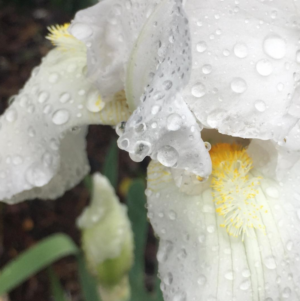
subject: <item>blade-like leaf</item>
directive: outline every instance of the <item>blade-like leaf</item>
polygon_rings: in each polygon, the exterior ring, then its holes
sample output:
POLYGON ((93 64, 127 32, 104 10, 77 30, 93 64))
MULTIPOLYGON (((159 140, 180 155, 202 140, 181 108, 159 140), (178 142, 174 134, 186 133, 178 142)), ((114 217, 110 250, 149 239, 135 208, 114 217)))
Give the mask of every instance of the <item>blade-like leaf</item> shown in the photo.
POLYGON ((10 291, 24 281, 29 277, 34 274, 46 267, 50 264, 63 257, 69 255, 73 254, 77 254, 79 251, 77 247, 69 237, 63 234, 55 234, 41 241, 36 245, 28 250, 24 252, 18 257, 14 260, 6 265, 0 273, 0 295, 10 291))
POLYGON ((134 233, 135 249, 134 253, 135 257, 134 265, 129 275, 132 293, 131 301, 142 300, 147 300, 147 295, 144 284, 144 256, 147 234, 147 220, 145 204, 146 204, 145 189, 145 183, 141 180, 135 180, 130 187, 127 198, 128 214, 131 221, 133 233, 134 233))
POLYGON ((117 188, 118 174, 118 150, 116 140, 114 139, 111 143, 106 156, 103 169, 103 175, 105 175, 109 180, 112 185, 115 189, 117 188))
POLYGON ((85 262, 81 254, 77 256, 79 278, 80 280, 83 297, 84 301, 101 301, 100 297, 97 290, 97 284, 95 279, 91 276, 86 267, 85 262))
POLYGON ((65 295, 64 291, 56 274, 50 266, 48 269, 48 275, 50 282, 51 293, 54 300, 55 301, 66 301, 65 295))

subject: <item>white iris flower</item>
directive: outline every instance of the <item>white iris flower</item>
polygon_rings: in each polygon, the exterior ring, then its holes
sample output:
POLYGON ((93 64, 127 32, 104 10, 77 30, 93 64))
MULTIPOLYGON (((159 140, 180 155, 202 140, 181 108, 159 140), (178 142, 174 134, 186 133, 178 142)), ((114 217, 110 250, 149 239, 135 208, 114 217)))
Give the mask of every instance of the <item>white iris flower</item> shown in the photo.
POLYGON ((149 217, 155 230, 161 239, 158 257, 165 301, 205 301, 249 300, 258 301, 299 300, 300 267, 299 242, 300 205, 299 171, 300 131, 299 127, 300 107, 300 49, 299 45, 300 29, 299 18, 300 2, 296 0, 188 0, 184 1, 174 0, 104 0, 95 6, 79 12, 68 31, 54 39, 60 47, 49 54, 1 120, 0 140, 6 146, 1 152, 1 198, 13 198, 11 202, 27 197, 55 197, 76 183, 85 174, 86 159, 84 152, 84 125, 91 123, 114 124, 128 117, 124 101, 115 97, 124 89, 131 114, 126 124, 121 122, 117 127, 119 147, 129 152, 132 160, 141 161, 148 155, 153 159, 148 172, 148 201, 149 217), (120 113, 118 117, 108 120, 107 108, 120 113), (83 127, 81 131, 69 131, 78 127, 83 127), (212 128, 221 133, 216 136, 212 128), (117 109, 116 104, 122 105, 122 109, 117 109))

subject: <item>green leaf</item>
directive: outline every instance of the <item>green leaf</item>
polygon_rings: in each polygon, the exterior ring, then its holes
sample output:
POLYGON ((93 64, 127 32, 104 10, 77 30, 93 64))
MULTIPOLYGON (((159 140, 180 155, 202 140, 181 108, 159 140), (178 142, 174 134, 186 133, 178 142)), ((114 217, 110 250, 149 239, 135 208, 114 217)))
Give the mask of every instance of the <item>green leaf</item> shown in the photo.
POLYGON ((117 144, 115 138, 111 143, 106 156, 103 169, 103 174, 107 177, 114 188, 117 189, 118 175, 118 149, 117 144))
POLYGON ((85 262, 82 255, 78 255, 77 257, 78 265, 78 271, 84 300, 87 301, 101 301, 99 294, 98 295, 97 284, 96 279, 92 276, 91 276, 86 267, 85 262))
POLYGON ((48 275, 50 282, 51 293, 54 300, 55 301, 66 301, 65 295, 64 291, 56 274, 53 270, 53 268, 49 267, 48 270, 48 275))
POLYGON ((128 214, 132 224, 132 229, 134 234, 135 248, 135 253, 134 251, 135 258, 134 265, 129 275, 130 283, 132 291, 132 301, 141 300, 145 300, 149 298, 146 291, 144 284, 144 257, 146 242, 148 225, 147 227, 147 218, 145 204, 146 204, 145 189, 145 183, 141 180, 135 180, 130 187, 127 198, 128 214))
POLYGON ((48 265, 65 256, 73 254, 77 254, 79 251, 77 247, 69 237, 63 234, 55 234, 41 241, 36 245, 28 250, 24 252, 14 260, 6 265, 0 273, 0 295, 8 292, 30 277, 32 275, 40 271, 48 265))

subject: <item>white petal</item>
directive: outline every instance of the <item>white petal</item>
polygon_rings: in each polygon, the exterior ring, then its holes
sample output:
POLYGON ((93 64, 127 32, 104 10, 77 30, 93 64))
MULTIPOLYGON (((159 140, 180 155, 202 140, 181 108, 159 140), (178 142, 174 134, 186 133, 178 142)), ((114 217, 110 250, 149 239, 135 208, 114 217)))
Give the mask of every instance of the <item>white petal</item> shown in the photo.
POLYGON ((125 65, 128 61, 130 52, 140 30, 156 5, 156 2, 135 0, 131 1, 115 0, 106 0, 77 13, 69 32, 87 45, 88 51, 88 73, 92 81, 95 82, 102 96, 105 100, 113 94, 124 88, 125 69, 125 65))
MULTIPOLYGON (((19 201, 27 197, 40 196, 44 198, 49 198, 62 194, 62 190, 70 187, 79 181, 79 175, 83 176, 87 172, 85 155, 82 154, 84 147, 83 140, 78 138, 78 146, 80 153, 77 153, 74 139, 69 137, 69 132, 74 131, 87 124, 98 123, 115 124, 128 117, 128 113, 125 109, 124 101, 117 99, 110 102, 107 106, 103 108, 103 103, 97 91, 86 78, 86 56, 75 52, 70 56, 68 52, 55 49, 50 52, 43 60, 42 64, 34 70, 30 79, 11 105, 0 118, 1 129, 0 134, 0 139, 2 147, 0 153, 1 158, 0 167, 0 200, 9 199, 23 191, 45 186, 57 174, 62 171, 66 178, 61 183, 61 188, 55 193, 51 189, 41 192, 28 193, 17 197, 19 201), (77 179, 73 179, 73 168, 64 168, 62 159, 69 160, 64 149, 60 149, 60 141, 66 136, 64 145, 70 140, 70 144, 62 147, 67 147, 70 152, 74 151, 74 158, 79 157, 85 158, 73 164, 80 169, 77 179), (70 174, 70 184, 68 184, 68 170, 70 174), (81 162, 83 167, 77 166, 81 162), (62 154, 64 158, 60 158, 62 154)), ((66 166, 72 165, 67 161, 66 166)), ((7 202, 16 202, 13 199, 7 202)), ((59 180, 55 183, 59 186, 59 180)), ((68 156, 72 158, 73 154, 68 156)))
POLYGON ((298 45, 299 31, 299 10, 295 9, 296 2, 292 0, 286 1, 240 1, 236 4, 232 2, 213 0, 187 0, 185 6, 189 20, 192 43, 193 64, 191 78, 184 91, 183 97, 199 121, 207 127, 217 129, 222 133, 247 138, 255 138, 282 140, 300 117, 299 100, 298 94, 295 88, 299 80, 300 64, 300 54, 298 45))
POLYGON ((152 162, 150 168, 147 193, 148 199, 149 217, 154 228, 160 239, 160 245, 158 254, 159 266, 159 274, 162 280, 162 287, 165 301, 183 300, 187 301, 216 300, 220 301, 235 300, 299 300, 299 289, 298 285, 300 274, 299 250, 300 246, 299 235, 299 221, 295 202, 288 197, 287 190, 283 190, 277 183, 266 178, 261 180, 260 192, 256 197, 268 211, 261 216, 266 227, 266 234, 258 230, 253 231, 251 236, 245 236, 244 243, 240 237, 234 238, 228 235, 224 228, 219 226, 222 222, 221 217, 216 213, 211 190, 208 189, 198 196, 189 196, 179 191, 171 177, 162 166, 152 162))
POLYGON ((200 127, 181 95, 180 91, 188 81, 189 77, 191 60, 190 51, 190 40, 188 28, 188 22, 179 1, 171 1, 165 0, 160 3, 147 21, 141 32, 131 55, 128 67, 126 86, 127 99, 131 108, 137 108, 126 124, 125 132, 119 139, 118 143, 119 147, 129 152, 132 159, 136 161, 141 161, 148 155, 159 161, 166 166, 187 170, 206 178, 211 172, 211 164, 209 156, 200 135, 200 127))
MULTIPOLYGON (((25 200, 37 198, 44 199, 56 199, 64 194, 64 192, 72 188, 80 182, 90 169, 86 151, 86 137, 87 127, 81 127, 75 131, 66 133, 62 139, 57 153, 60 159, 60 163, 58 169, 54 175, 53 173, 51 180, 45 185, 41 187, 37 187, 23 191, 15 195, 10 199, 6 199, 5 202, 12 204, 25 200)), ((19 175, 18 180, 22 183, 24 183, 23 175, 21 170, 15 172, 19 175)), ((35 171, 37 172, 36 176, 39 176, 42 171, 38 169, 35 171)), ((1 180, 1 188, 3 182, 1 180)), ((14 181, 14 185, 18 182, 14 181)))

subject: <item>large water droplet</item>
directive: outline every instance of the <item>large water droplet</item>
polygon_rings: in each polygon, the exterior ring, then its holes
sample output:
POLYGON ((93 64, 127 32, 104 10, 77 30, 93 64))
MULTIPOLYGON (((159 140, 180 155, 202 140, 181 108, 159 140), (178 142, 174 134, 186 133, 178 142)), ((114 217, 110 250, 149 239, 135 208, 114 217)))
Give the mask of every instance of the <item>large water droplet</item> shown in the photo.
POLYGON ((177 163, 179 155, 175 148, 174 148, 171 146, 165 145, 167 146, 164 146, 160 149, 159 150, 157 156, 157 160, 163 165, 167 167, 172 167, 177 163))
POLYGON ((56 73, 51 73, 49 76, 48 80, 49 82, 54 84, 55 82, 56 84, 59 78, 59 75, 56 73))
POLYGON ((101 98, 97 91, 93 91, 89 93, 87 97, 86 107, 89 111, 94 113, 99 112, 104 108, 105 104, 101 98))
POLYGON ((239 58, 244 58, 248 56, 248 50, 247 46, 243 43, 237 43, 234 47, 234 54, 239 58))
POLYGON ((207 75, 211 73, 212 71, 212 66, 208 64, 204 65, 202 68, 202 72, 207 75))
POLYGON ((275 199, 279 198, 279 192, 277 188, 275 187, 269 186, 271 187, 267 187, 266 189, 266 193, 269 197, 273 198, 277 198, 275 199))
POLYGON ((246 278, 249 278, 251 275, 250 271, 247 269, 242 272, 242 276, 246 278))
POLYGON ((265 258, 264 262, 265 266, 269 269, 271 269, 271 270, 276 268, 276 262, 274 257, 273 256, 269 256, 265 258))
POLYGON ((247 281, 242 282, 240 286, 240 289, 243 290, 248 290, 249 289, 251 284, 249 280, 245 280, 247 281))
POLYGON ((44 91, 42 93, 41 91, 38 97, 38 101, 39 103, 43 103, 47 101, 49 97, 49 93, 44 91))
POLYGON ((266 106, 265 102, 261 101, 263 100, 260 100, 256 101, 254 105, 257 110, 257 111, 262 112, 264 112, 266 110, 266 106))
POLYGON ((214 233, 215 231, 215 226, 214 225, 211 225, 207 226, 207 231, 210 233, 214 233))
POLYGON ((206 91, 206 88, 202 83, 198 83, 196 84, 192 87, 191 92, 193 96, 199 98, 205 95, 206 91))
POLYGON ((120 135, 124 134, 126 125, 126 121, 123 121, 119 123, 116 127, 116 133, 119 135, 117 136, 122 136, 120 135))
POLYGON ((29 167, 26 173, 26 180, 32 185, 36 187, 41 187, 48 183, 49 179, 45 173, 41 168, 37 167, 29 167))
POLYGON ((173 281, 173 277, 172 273, 168 272, 170 273, 167 273, 165 277, 163 277, 163 282, 167 285, 171 285, 173 281))
POLYGON ((273 67, 270 61, 264 59, 259 61, 258 61, 256 65, 256 69, 259 74, 263 76, 269 76, 273 71, 273 67))
POLYGON ((263 46, 265 53, 274 59, 282 59, 286 54, 286 43, 280 36, 276 35, 269 35, 265 40, 263 46))
POLYGON ((162 263, 167 261, 169 256, 173 249, 173 243, 169 241, 163 241, 165 242, 161 242, 160 245, 157 255, 157 258, 158 262, 162 263))
POLYGON ((69 101, 71 99, 71 95, 68 93, 62 93, 59 99, 59 100, 61 103, 65 103, 69 101))
POLYGON ((68 122, 70 118, 70 114, 68 110, 64 109, 62 109, 57 111, 53 114, 52 119, 53 123, 57 125, 62 125, 68 122))
POLYGON ((241 78, 234 78, 231 83, 231 87, 232 91, 238 94, 244 93, 245 92, 247 88, 247 84, 245 80, 241 78))
POLYGON ((227 272, 226 272, 224 276, 225 278, 225 279, 229 280, 233 280, 233 272, 231 271, 227 272))
POLYGON ((92 29, 89 25, 80 23, 79 23, 72 25, 70 31, 73 36, 79 40, 85 39, 89 37, 93 34, 93 30, 92 29))
POLYGON ((291 293, 291 289, 289 287, 285 287, 282 293, 282 297, 286 299, 288 299, 290 297, 291 293))
POLYGON ((206 51, 207 47, 207 44, 203 41, 199 41, 201 42, 197 43, 196 48, 199 53, 204 53, 202 52, 206 51))
POLYGON ((8 110, 5 115, 7 121, 9 122, 13 122, 17 119, 18 115, 16 110, 13 108, 12 108, 8 110))
POLYGON ((292 250, 293 246, 293 242, 292 241, 288 241, 286 245, 287 250, 290 251, 292 250))
POLYGON ((168 130, 172 131, 176 131, 180 129, 183 120, 182 120, 181 116, 175 113, 170 115, 169 115, 167 119, 167 126, 168 130))
POLYGON ((207 280, 205 276, 204 275, 200 275, 197 281, 197 282, 200 286, 204 286, 205 285, 207 280))

